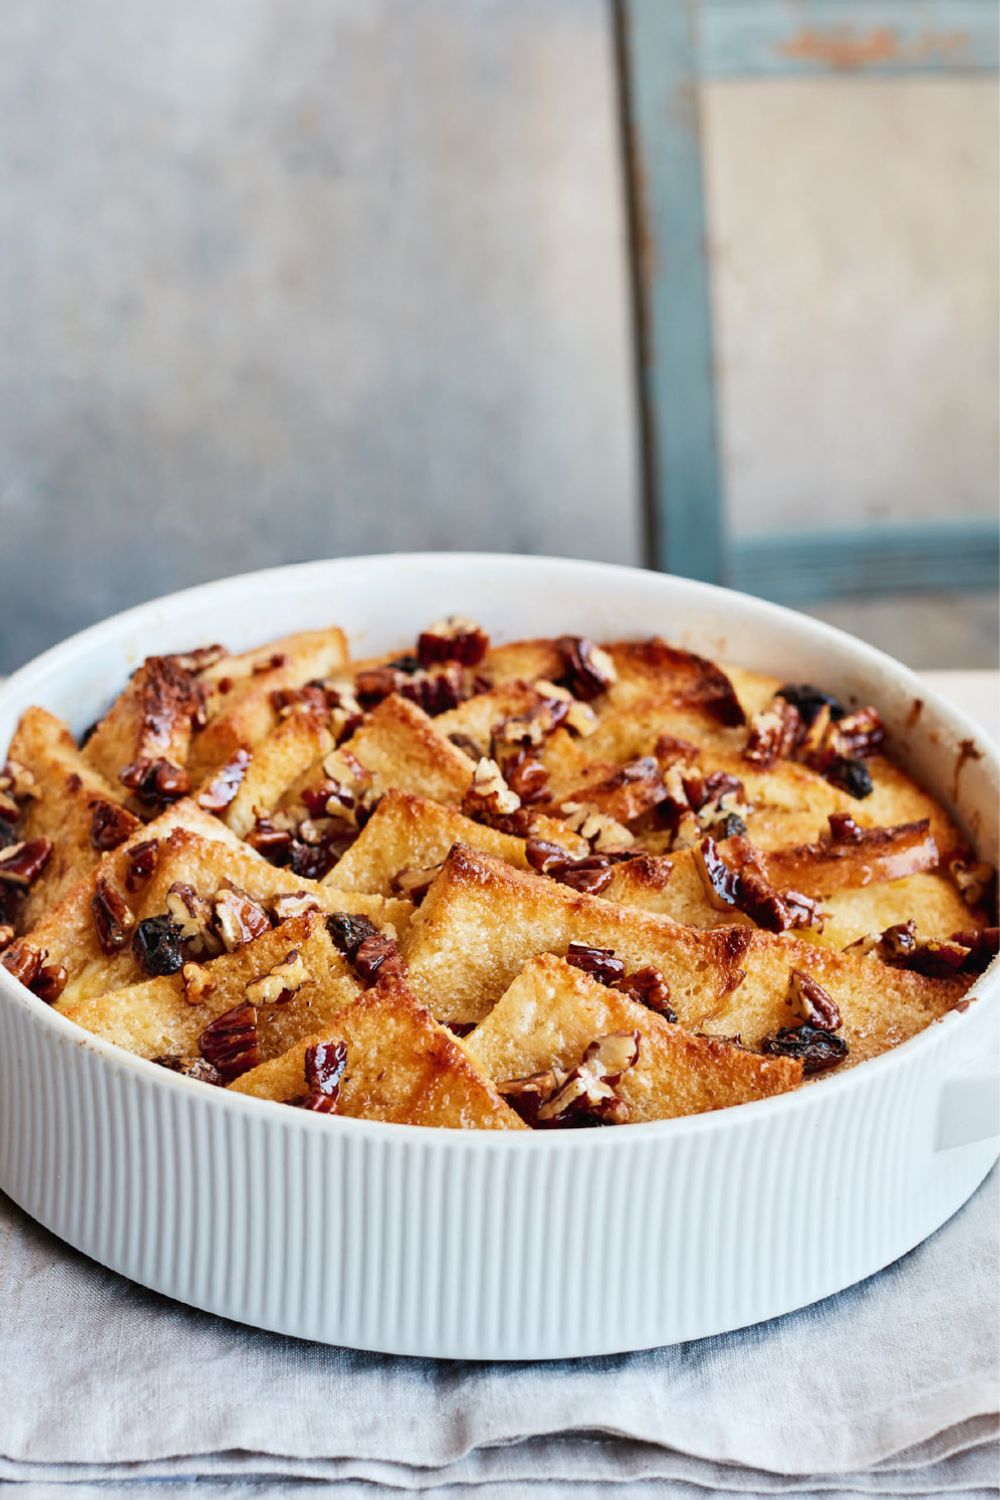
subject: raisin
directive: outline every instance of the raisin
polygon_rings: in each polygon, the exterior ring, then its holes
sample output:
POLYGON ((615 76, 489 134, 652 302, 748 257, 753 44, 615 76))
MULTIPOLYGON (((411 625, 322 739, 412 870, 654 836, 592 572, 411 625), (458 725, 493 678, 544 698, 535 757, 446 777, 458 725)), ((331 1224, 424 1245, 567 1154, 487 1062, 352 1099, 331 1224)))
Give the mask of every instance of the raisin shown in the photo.
POLYGON ((798 1026, 781 1028, 774 1035, 765 1038, 759 1049, 765 1054, 783 1056, 801 1060, 806 1076, 828 1070, 843 1062, 849 1052, 848 1043, 842 1038, 808 1024, 798 1026))
POLYGON ((330 914, 327 919, 327 927, 332 941, 339 951, 350 959, 366 939, 380 935, 377 928, 366 916, 339 912, 330 914))
POLYGON ((836 756, 824 769, 825 780, 859 800, 863 799, 870 795, 873 789, 873 782, 870 772, 861 760, 843 756, 836 756))
POLYGON ((744 836, 747 832, 747 825, 743 819, 734 813, 729 813, 724 818, 715 828, 715 837, 719 841, 738 836, 744 836))
POLYGON ((811 684, 787 684, 779 688, 777 695, 797 708, 804 723, 810 725, 824 706, 829 708, 830 718, 835 721, 841 719, 847 711, 836 697, 811 684))
POLYGON ((133 936, 131 944, 132 951, 141 968, 149 975, 155 977, 173 974, 181 969, 185 961, 181 947, 181 928, 169 915, 159 915, 141 920, 133 936))
POLYGON ((14 825, 5 818, 0 817, 0 848, 5 848, 18 841, 14 825))

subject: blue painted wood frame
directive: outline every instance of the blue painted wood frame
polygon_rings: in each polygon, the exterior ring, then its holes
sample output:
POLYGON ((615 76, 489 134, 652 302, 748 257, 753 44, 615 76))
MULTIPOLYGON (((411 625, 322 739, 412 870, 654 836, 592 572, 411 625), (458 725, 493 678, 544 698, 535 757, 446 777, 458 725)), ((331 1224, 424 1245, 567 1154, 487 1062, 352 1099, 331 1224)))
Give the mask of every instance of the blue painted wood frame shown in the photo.
POLYGON ((703 77, 995 71, 1000 43, 996 0, 614 0, 631 238, 648 563, 663 570, 735 585, 789 602, 892 591, 999 587, 1000 559, 996 529, 989 520, 956 521, 933 527, 746 538, 727 544, 718 453, 713 352, 697 87, 703 77))

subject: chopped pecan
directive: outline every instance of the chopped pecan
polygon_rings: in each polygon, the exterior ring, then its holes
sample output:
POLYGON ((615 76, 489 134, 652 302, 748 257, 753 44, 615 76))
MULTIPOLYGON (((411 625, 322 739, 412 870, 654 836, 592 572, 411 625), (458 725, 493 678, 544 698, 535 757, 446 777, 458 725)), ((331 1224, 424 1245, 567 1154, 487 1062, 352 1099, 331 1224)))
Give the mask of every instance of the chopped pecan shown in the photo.
POLYGON ((405 970, 405 965, 395 940, 380 932, 364 938, 352 955, 351 961, 358 976, 367 987, 373 985, 377 978, 387 975, 402 975, 405 970))
POLYGON ((255 1005, 284 1004, 310 980, 309 971, 298 949, 293 948, 265 974, 248 984, 246 988, 246 997, 255 1005))
POLYGON ((11 815, 17 817, 16 805, 26 800, 34 799, 40 796, 34 775, 29 769, 14 759, 8 758, 0 772, 0 792, 15 803, 15 812, 11 815))
POLYGON ((508 755, 498 758, 504 778, 511 791, 526 805, 542 800, 547 793, 548 773, 543 763, 528 749, 521 749, 512 756, 508 755))
POLYGON ((16 934, 16 930, 14 926, 7 922, 0 922, 0 951, 7 949, 14 941, 16 934))
POLYGON ((463 798, 461 810, 465 815, 489 826, 496 826, 497 822, 517 813, 521 807, 521 799, 508 785, 497 763, 484 756, 476 765, 470 785, 463 798))
POLYGON ((602 694, 617 681, 617 671, 610 655, 587 637, 563 636, 555 642, 563 660, 563 669, 560 679, 569 689, 575 697, 586 702, 592 701, 602 694))
POLYGON ((211 901, 200 895, 189 883, 175 882, 169 887, 165 898, 167 913, 179 930, 179 940, 186 954, 198 958, 215 956, 222 950, 222 943, 214 928, 214 914, 211 901))
POLYGON ((750 722, 747 743, 743 753, 745 759, 765 770, 771 768, 779 759, 789 757, 799 742, 804 723, 797 707, 782 697, 776 697, 769 708, 753 716, 750 722))
POLYGON ((191 1005, 198 1005, 204 1002, 210 994, 214 993, 217 987, 209 967, 193 962, 185 962, 182 968, 183 992, 185 1001, 191 1005))
POLYGON ((321 682, 311 682, 299 687, 273 689, 270 694, 271 705, 280 718, 286 718, 293 713, 303 712, 314 713, 327 711, 329 704, 329 698, 326 686, 321 682))
POLYGON ((972 947, 961 939, 966 935, 955 935, 949 939, 920 939, 916 922, 910 918, 907 922, 892 925, 880 934, 867 935, 850 944, 848 950, 873 955, 891 966, 911 970, 930 978, 948 977, 962 970, 969 961, 972 947))
POLYGON ((288 1101, 291 1105, 322 1113, 335 1113, 339 1099, 340 1085, 345 1072, 347 1060, 347 1043, 343 1039, 334 1042, 320 1043, 307 1047, 304 1059, 304 1068, 307 1093, 288 1101))
POLYGON ((103 853, 116 848, 125 841, 138 826, 135 817, 120 805, 96 797, 89 804, 91 817, 90 840, 92 847, 96 850, 103 853))
POLYGON ((278 670, 287 665, 288 661, 287 653, 271 653, 268 657, 260 659, 253 663, 251 670, 253 676, 264 675, 271 671, 278 670))
POLYGON ((865 830, 859 826, 851 815, 844 813, 833 813, 828 816, 829 831, 825 838, 827 842, 833 845, 841 844, 852 845, 864 842, 865 830))
POLYGON ((131 847, 127 853, 125 867, 125 886, 129 892, 134 893, 150 879, 156 867, 159 849, 159 840, 150 838, 131 847))
POLYGON ((634 835, 625 825, 591 805, 570 800, 560 807, 560 815, 569 828, 588 841, 595 852, 619 851, 630 848, 635 842, 634 835))
POLYGON ((581 893, 597 895, 612 882, 616 863, 633 858, 633 851, 614 851, 575 857, 568 855, 562 847, 547 841, 529 838, 525 846, 526 858, 533 869, 581 893))
POLYGON ((131 941, 132 952, 143 971, 153 977, 173 974, 182 968, 184 960, 181 944, 181 927, 168 915, 160 915, 147 918, 139 922, 131 941))
POLYGON ((761 1042, 760 1051, 768 1055, 784 1056, 802 1061, 804 1075, 810 1075, 825 1071, 838 1065, 847 1057, 849 1049, 847 1041, 827 1031, 808 1024, 803 1024, 797 1027, 781 1028, 772 1036, 767 1037, 761 1042))
POLYGON ((95 892, 91 904, 98 940, 103 952, 110 955, 119 951, 127 944, 136 925, 136 917, 122 896, 105 877, 101 876, 97 879, 95 892))
POLYGON ((469 667, 477 666, 481 662, 489 647, 489 636, 474 622, 462 616, 451 616, 434 624, 419 634, 417 645, 417 656, 422 666, 426 667, 440 663, 454 661, 469 667))
POLYGON ((216 813, 222 813, 236 797, 252 758, 250 750, 240 746, 231 758, 217 773, 208 785, 202 789, 197 798, 198 803, 204 810, 216 813))
POLYGON ((588 1046, 579 1064, 567 1076, 556 1092, 539 1106, 536 1117, 539 1125, 562 1123, 579 1116, 598 1124, 622 1124, 628 1122, 629 1112, 626 1103, 615 1092, 615 1086, 626 1071, 636 1063, 640 1048, 640 1034, 636 1031, 611 1033, 596 1040, 588 1046))
POLYGON ((190 776, 186 770, 173 764, 164 757, 151 760, 138 760, 126 766, 119 774, 120 782, 133 792, 138 803, 148 810, 157 811, 187 794, 191 788, 190 776))
POLYGON ((627 973, 614 983, 614 987, 634 1001, 641 1004, 671 1023, 677 1023, 678 1016, 670 1004, 671 993, 670 987, 665 977, 658 968, 649 966, 627 973))
POLYGON ((396 690, 401 696, 413 702, 431 717, 455 709, 467 696, 466 685, 462 667, 457 663, 453 662, 432 671, 420 671, 404 679, 396 690))
POLYGON ((565 1070, 554 1068, 538 1073, 497 1083, 497 1090, 521 1118, 530 1125, 536 1125, 540 1106, 556 1094, 568 1077, 565 1070))
POLYGON ((280 826, 270 817, 259 814, 254 825, 246 835, 246 842, 271 863, 280 866, 288 863, 291 857, 295 841, 293 831, 280 826))
POLYGON ((843 1022, 834 998, 811 976, 800 970, 792 968, 789 977, 789 997, 792 1004, 798 1011, 804 1022, 819 1030, 830 1032, 839 1030, 843 1022))
POLYGON ((261 1059, 257 1026, 257 1011, 252 1003, 244 1000, 217 1017, 204 1029, 198 1040, 198 1047, 202 1058, 216 1068, 226 1084, 258 1065, 261 1059))
POLYGON ((167 1054, 151 1059, 155 1064, 198 1081, 217 1086, 224 1086, 225 1080, 219 1069, 203 1057, 196 1057, 167 1054))
POLYGON ((185 653, 174 654, 168 658, 183 672, 196 675, 215 665, 230 653, 223 645, 217 643, 198 648, 185 653))
POLYGON ((246 892, 226 878, 215 895, 212 903, 215 928, 221 937, 227 951, 231 952, 260 936, 271 929, 271 921, 264 907, 246 892))
POLYGON ((8 846, 0 851, 0 881, 22 888, 28 888, 39 878, 51 858, 54 846, 49 839, 40 837, 8 846))
POLYGON ((984 861, 976 861, 970 862, 954 858, 949 864, 948 869, 966 905, 972 908, 987 905, 994 891, 996 880, 996 871, 993 866, 984 861))
POLYGON ((956 932, 950 935, 950 941, 968 949, 968 955, 963 964, 963 972, 982 973, 997 955, 1000 950, 1000 927, 994 926, 980 929, 956 932))
POLYGON ((269 902, 274 921, 279 925, 284 922, 307 913, 321 910, 320 904, 316 897, 307 891, 277 893, 269 902))
POLYGON ((617 984, 625 975, 625 965, 623 960, 615 956, 614 950, 591 946, 574 942, 570 942, 565 957, 567 963, 579 969, 600 983, 610 986, 617 984))

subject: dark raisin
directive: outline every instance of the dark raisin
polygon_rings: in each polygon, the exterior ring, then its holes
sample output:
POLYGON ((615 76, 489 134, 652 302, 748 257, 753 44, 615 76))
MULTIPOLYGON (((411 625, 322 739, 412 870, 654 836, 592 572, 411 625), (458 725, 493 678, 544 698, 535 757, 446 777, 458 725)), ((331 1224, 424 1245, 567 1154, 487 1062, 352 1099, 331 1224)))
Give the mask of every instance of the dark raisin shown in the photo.
POLYGON ((775 1035, 765 1038, 759 1050, 766 1054, 783 1056, 802 1060, 804 1074, 809 1075, 825 1071, 840 1064, 848 1055, 848 1043, 842 1038, 808 1024, 799 1026, 780 1028, 775 1035))
POLYGON ((0 818, 0 848, 5 848, 17 842, 17 836, 14 825, 5 818, 0 818))
POLYGON ((625 962, 614 955, 614 950, 594 947, 577 943, 570 943, 566 955, 566 962, 578 968, 601 983, 613 986, 625 976, 625 962))
POLYGON ((873 791, 873 781, 869 770, 861 760, 843 756, 836 756, 824 769, 825 780, 859 800, 867 797, 873 791))
POLYGON ((330 914, 327 919, 327 926, 331 939, 340 952, 349 958, 353 957, 362 943, 368 938, 379 935, 378 929, 366 916, 339 912, 330 914))
POLYGON ((181 927, 168 915, 158 915, 141 920, 131 940, 132 951, 141 968, 148 974, 155 977, 173 974, 181 969, 185 961, 181 946, 181 927))
POLYGON ((729 813, 724 818, 715 828, 715 837, 719 841, 738 836, 744 836, 747 832, 747 825, 743 819, 734 813, 729 813))
POLYGON ((829 708, 831 720, 837 721, 842 718, 846 711, 844 707, 836 697, 811 684, 787 684, 779 688, 777 695, 797 708, 805 725, 810 725, 824 706, 829 708))
POLYGON ((421 669, 421 663, 417 656, 406 653, 388 663, 388 666, 411 676, 421 669))

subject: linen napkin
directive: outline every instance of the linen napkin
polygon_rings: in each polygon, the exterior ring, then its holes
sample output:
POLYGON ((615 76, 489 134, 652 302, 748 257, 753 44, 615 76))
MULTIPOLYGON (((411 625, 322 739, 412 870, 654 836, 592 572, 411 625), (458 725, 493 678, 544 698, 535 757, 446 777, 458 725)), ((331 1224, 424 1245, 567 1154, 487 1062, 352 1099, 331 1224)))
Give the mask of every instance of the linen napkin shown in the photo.
POLYGON ((374 1487, 458 1500, 513 1500, 513 1496, 663 1496, 694 1500, 711 1493, 745 1496, 985 1496, 997 1493, 1000 1172, 996 1168, 971 1201, 930 1240, 875 1277, 820 1304, 741 1332, 631 1355, 516 1365, 395 1358, 354 1352, 251 1330, 180 1306, 101 1268, 67 1248, 0 1196, 0 1475, 19 1500, 129 1495, 224 1495, 228 1500, 287 1493, 301 1500, 316 1496, 371 1497, 374 1487))

